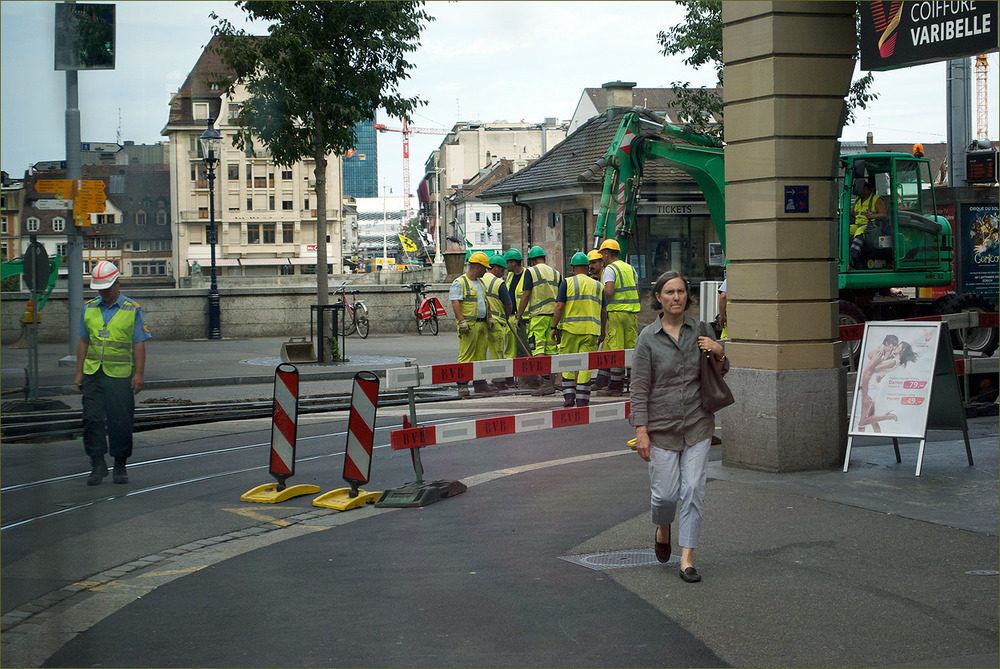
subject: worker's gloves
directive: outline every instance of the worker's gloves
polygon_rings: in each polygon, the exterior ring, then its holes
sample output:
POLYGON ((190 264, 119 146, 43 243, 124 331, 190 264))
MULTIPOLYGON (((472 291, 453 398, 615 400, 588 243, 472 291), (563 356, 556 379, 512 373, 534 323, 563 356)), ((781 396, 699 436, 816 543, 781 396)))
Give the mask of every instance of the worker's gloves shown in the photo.
POLYGON ((464 336, 470 333, 471 329, 469 324, 467 320, 461 320, 458 325, 459 331, 459 336, 464 336))

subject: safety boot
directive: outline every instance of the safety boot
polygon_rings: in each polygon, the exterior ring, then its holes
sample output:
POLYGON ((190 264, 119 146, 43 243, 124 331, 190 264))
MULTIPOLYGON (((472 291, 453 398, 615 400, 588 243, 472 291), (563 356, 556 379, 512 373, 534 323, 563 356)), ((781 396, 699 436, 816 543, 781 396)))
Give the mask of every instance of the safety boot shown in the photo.
POLYGON ((100 485, 109 472, 108 467, 103 455, 91 458, 92 470, 87 480, 87 486, 93 486, 100 485))
POLYGON ((546 396, 555 393, 555 385, 551 374, 549 375, 541 375, 541 381, 539 387, 531 392, 531 396, 546 396))
POLYGON ((126 458, 115 458, 115 461, 113 473, 113 483, 118 484, 127 484, 129 480, 126 469, 126 458))

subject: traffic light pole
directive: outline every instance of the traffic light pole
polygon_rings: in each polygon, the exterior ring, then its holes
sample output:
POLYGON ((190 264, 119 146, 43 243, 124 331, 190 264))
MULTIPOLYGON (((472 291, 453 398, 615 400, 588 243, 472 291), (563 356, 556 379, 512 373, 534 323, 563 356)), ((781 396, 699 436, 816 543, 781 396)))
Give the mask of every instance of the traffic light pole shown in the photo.
MULTIPOLYGON (((80 229, 72 218, 72 224, 67 227, 67 252, 68 260, 67 271, 68 293, 68 355, 59 361, 59 366, 70 366, 75 367, 77 360, 76 352, 79 339, 79 322, 83 306, 83 283, 82 234, 80 229)), ((81 128, 79 104, 78 72, 74 70, 66 70, 66 94, 65 133, 67 180, 82 180, 82 172, 80 151, 81 147, 81 128)))

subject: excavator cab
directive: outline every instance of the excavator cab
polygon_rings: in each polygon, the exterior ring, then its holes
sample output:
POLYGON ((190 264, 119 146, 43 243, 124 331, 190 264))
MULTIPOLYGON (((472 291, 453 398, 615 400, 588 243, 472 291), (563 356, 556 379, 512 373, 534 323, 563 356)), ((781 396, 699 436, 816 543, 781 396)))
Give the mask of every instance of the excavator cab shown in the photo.
POLYGON ((863 289, 914 286, 948 285, 952 279, 951 265, 952 257, 951 230, 946 220, 937 216, 928 161, 905 154, 875 153, 842 157, 841 195, 840 200, 841 289, 863 289))

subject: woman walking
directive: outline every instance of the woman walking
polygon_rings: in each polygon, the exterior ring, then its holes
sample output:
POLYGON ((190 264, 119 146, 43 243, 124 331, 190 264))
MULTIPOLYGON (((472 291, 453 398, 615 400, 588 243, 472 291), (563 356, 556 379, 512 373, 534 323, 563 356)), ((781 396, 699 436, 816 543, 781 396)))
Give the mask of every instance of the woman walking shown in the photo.
POLYGON ((631 388, 631 423, 636 429, 636 451, 649 465, 651 488, 651 519, 656 528, 654 547, 657 558, 662 564, 669 560, 671 552, 671 524, 678 515, 678 543, 681 548, 680 578, 688 583, 702 580, 693 563, 693 554, 700 536, 706 480, 706 464, 714 428, 714 415, 701 405, 700 357, 708 355, 723 374, 730 368, 723 347, 712 336, 711 329, 685 313, 692 303, 686 278, 677 272, 670 271, 661 275, 655 284, 650 307, 661 312, 660 316, 638 335, 633 361, 631 388))

